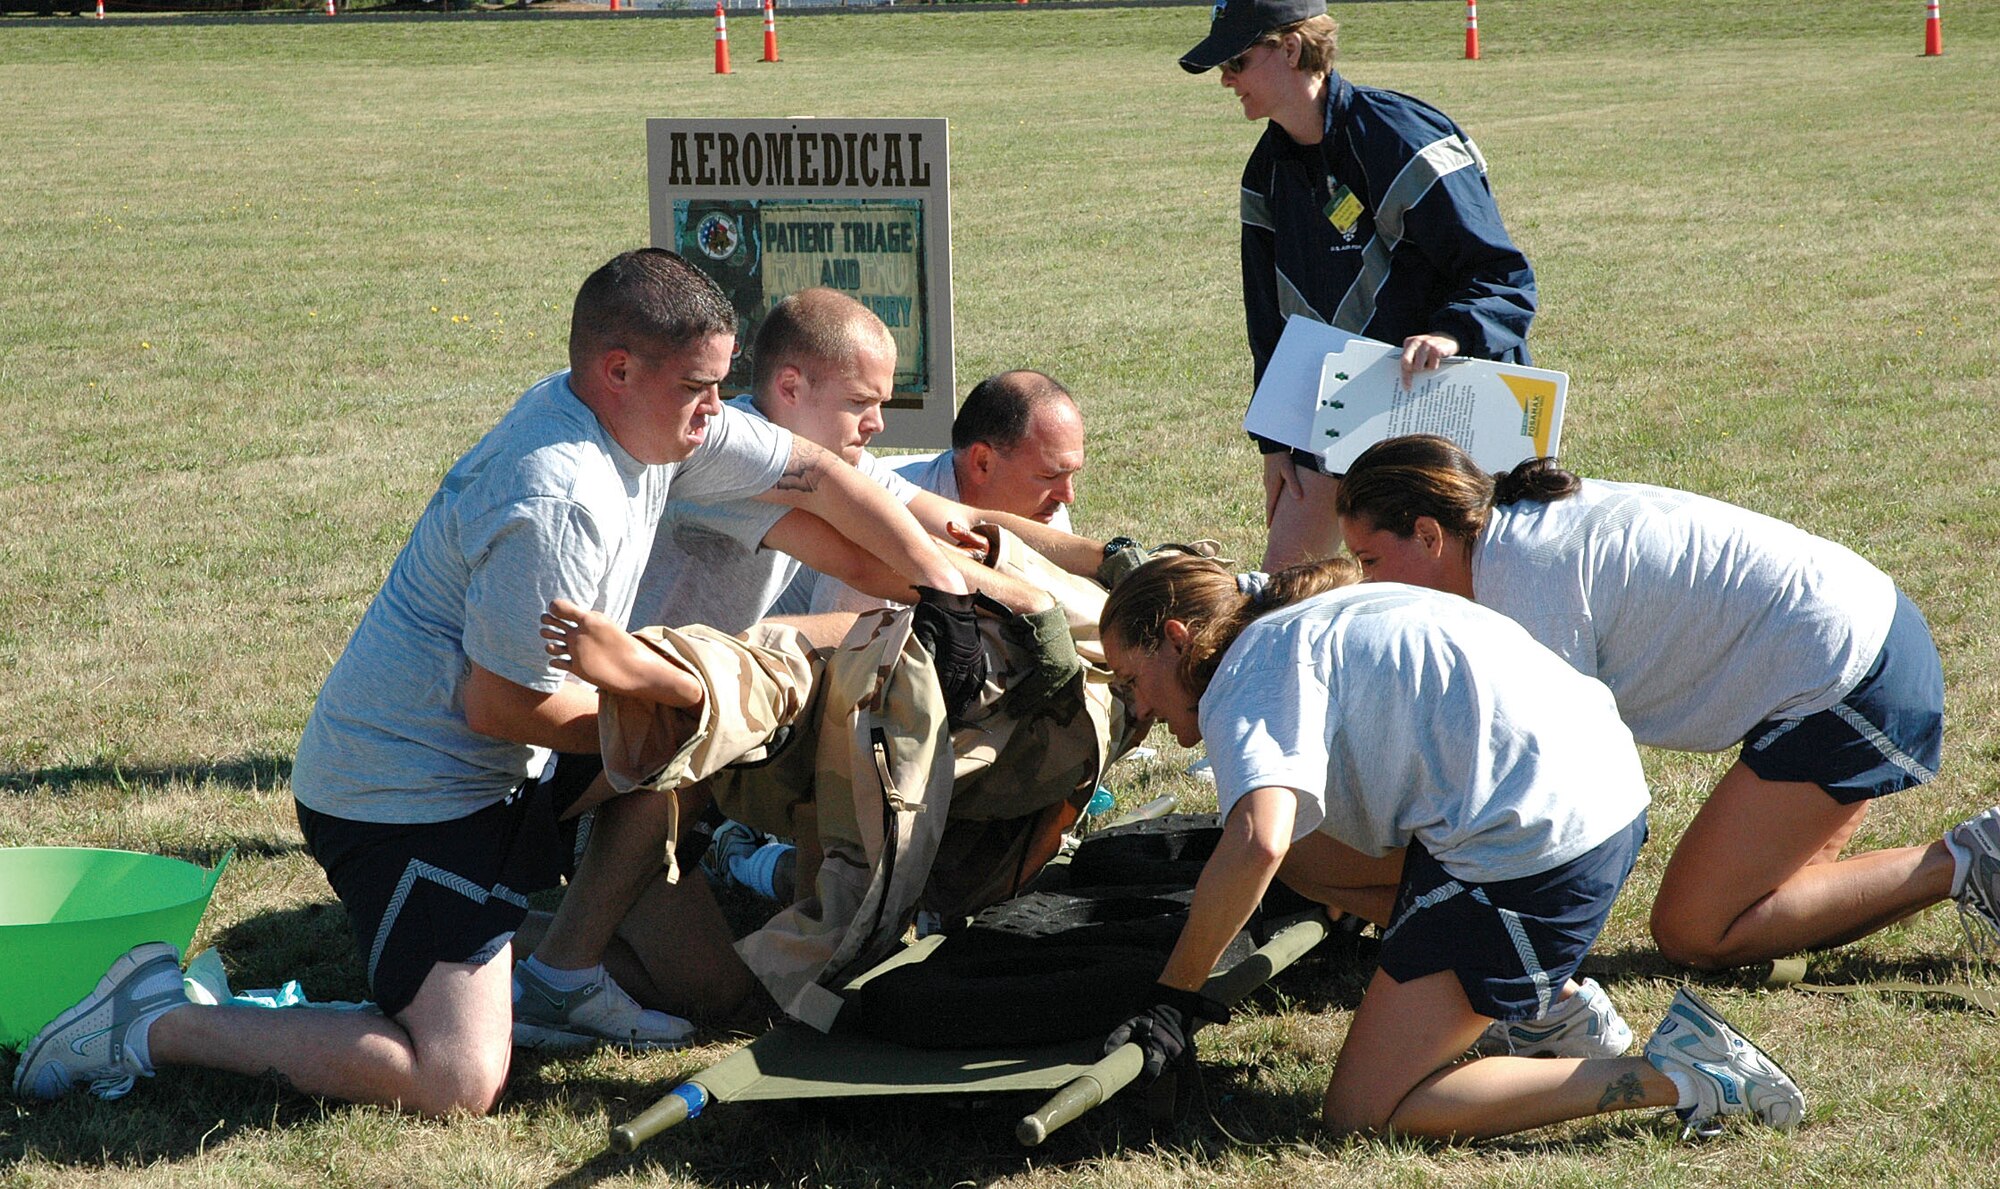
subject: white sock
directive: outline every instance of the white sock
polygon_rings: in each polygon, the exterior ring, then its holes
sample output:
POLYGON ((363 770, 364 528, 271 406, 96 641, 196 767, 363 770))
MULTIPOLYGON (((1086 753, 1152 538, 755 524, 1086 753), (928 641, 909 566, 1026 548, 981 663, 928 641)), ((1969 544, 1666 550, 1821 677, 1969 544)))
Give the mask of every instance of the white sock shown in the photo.
POLYGON ((1688 1109, 1696 1105, 1697 1101, 1692 1078, 1682 1070, 1661 1070, 1675 1086, 1678 1096, 1674 1109, 1678 1111, 1688 1109))
POLYGON ((1953 861, 1953 871, 1949 897, 1955 899, 1962 894, 1970 870, 1971 854, 1969 849, 1954 839, 1951 832, 1947 832, 1942 839, 1953 861))
POLYGON ((128 1070, 139 1076, 152 1077, 156 1071, 150 1056, 150 1028, 161 1016, 183 1004, 169 1004, 140 1016, 128 1028, 124 1042, 125 1060, 128 1070))
POLYGON ((560 991, 578 990, 602 979, 605 973, 602 963, 579 969, 562 969, 551 967, 544 963, 533 953, 521 960, 522 964, 553 989, 560 991))

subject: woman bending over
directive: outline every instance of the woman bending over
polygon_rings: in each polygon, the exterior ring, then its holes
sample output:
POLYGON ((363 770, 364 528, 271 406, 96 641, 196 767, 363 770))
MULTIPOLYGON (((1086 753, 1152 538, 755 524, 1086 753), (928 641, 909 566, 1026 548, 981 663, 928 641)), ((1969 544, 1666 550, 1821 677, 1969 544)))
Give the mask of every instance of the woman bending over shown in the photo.
POLYGON ((1742 747, 1673 852, 1652 911, 1652 931, 1664 955, 1704 969, 1735 966, 1854 940, 1946 898, 1957 899, 1974 945, 2000 934, 2000 810, 1988 809, 1930 844, 1839 857, 1874 799, 1931 780, 1939 764, 1943 705, 1941 664, 1921 614, 1884 573, 1841 545, 1727 503, 1674 489, 1580 479, 1543 458, 1491 477, 1446 438, 1420 435, 1382 441, 1354 461, 1335 503, 1345 541, 1369 578, 1446 590, 1502 612, 1580 671, 1605 682, 1638 743, 1708 753, 1742 747))
POLYGON ((1114 1031, 1106 1047, 1139 1042, 1152 1072, 1188 1052, 1189 1028, 1220 1013, 1197 990, 1276 875, 1304 895, 1382 926, 1380 965, 1356 1011, 1325 1092, 1324 1120, 1331 1129, 1467 1138, 1502 1134, 1610 1110, 1677 1106, 1692 1123, 1741 1112, 1782 1128, 1798 1122, 1804 1100, 1788 1076, 1692 995, 1682 992, 1642 1057, 1460 1059, 1492 1023, 1546 1016, 1594 941, 1645 837, 1647 792, 1634 746, 1602 684, 1575 673, 1500 615, 1427 590, 1351 585, 1360 575, 1345 558, 1285 570, 1261 589, 1205 559, 1165 558, 1148 563, 1113 591, 1101 621, 1106 654, 1141 716, 1165 721, 1181 744, 1207 741, 1225 833, 1197 882, 1189 918, 1161 976, 1156 1006, 1114 1031))

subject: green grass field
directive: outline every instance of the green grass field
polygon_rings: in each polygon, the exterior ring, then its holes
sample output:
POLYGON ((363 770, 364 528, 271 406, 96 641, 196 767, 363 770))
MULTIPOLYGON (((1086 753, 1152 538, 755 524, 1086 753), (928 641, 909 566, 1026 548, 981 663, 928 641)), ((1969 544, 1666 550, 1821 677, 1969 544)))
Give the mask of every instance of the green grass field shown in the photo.
MULTIPOLYGON (((318 685, 442 472, 532 380, 561 365, 568 303, 585 272, 647 234, 643 118, 658 115, 943 115, 951 119, 959 377, 1038 366, 1079 393, 1094 436, 1077 519, 1086 531, 1220 536, 1240 558, 1259 551, 1257 458, 1236 427, 1249 391, 1235 264, 1236 176, 1256 134, 1214 82, 1173 66, 1205 26, 1201 7, 1079 12, 1033 6, 1019 11, 815 16, 782 23, 784 64, 752 62, 755 22, 739 22, 737 74, 713 76, 702 20, 0 25, 0 574, 0 844, 105 844, 208 860, 239 848, 197 944, 221 945, 239 986, 301 978, 315 998, 364 993, 340 912, 295 832, 287 789, 291 751, 318 685)), ((1944 777, 1876 812, 1857 846, 1923 841, 2000 794, 1995 625, 2000 622, 2000 382, 1993 328, 2000 323, 2000 5, 1947 5, 1944 58, 1921 58, 1921 6, 1856 0, 1794 6, 1487 0, 1481 62, 1461 61, 1459 3, 1341 4, 1347 74, 1435 101, 1479 139, 1509 223, 1541 276, 1536 360, 1573 376, 1564 459, 1584 474, 1692 487, 1847 542, 1892 573, 1931 618, 1952 699, 1944 777)), ((624 1160, 598 1156, 605 1128, 738 1039, 672 1055, 523 1062, 494 1117, 440 1124, 304 1099, 259 1082, 171 1070, 119 1103, 0 1104, 0 1184, 1056 1185, 2000 1183, 2000 1019, 1913 997, 1817 998, 1710 979, 1716 1002, 1788 1064, 1812 1102, 1808 1125, 1788 1137, 1741 1128, 1698 1148, 1641 1114, 1466 1148, 1320 1139, 1310 1124, 1361 979, 1338 968, 1301 973, 1203 1041, 1208 1096, 1186 1124, 1150 1133, 1137 1103, 1113 1103, 1029 1155, 1013 1145, 1009 1106, 724 1109, 624 1160)), ((1667 850, 1724 761, 1651 753, 1655 838, 1589 966, 1643 1030, 1682 977, 1651 950, 1643 920, 1667 850)), ((1819 978, 1961 978, 1964 943, 1945 909, 1815 960, 1819 978)), ((1165 735, 1161 762, 1114 771, 1120 797, 1203 799, 1165 735)))

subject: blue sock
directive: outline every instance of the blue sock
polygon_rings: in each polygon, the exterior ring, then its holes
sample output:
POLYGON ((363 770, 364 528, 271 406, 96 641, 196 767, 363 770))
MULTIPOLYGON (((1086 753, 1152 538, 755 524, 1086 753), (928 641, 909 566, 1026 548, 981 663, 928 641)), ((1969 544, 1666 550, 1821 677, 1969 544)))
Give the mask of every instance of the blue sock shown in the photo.
POLYGON ((790 844, 771 840, 749 855, 732 858, 730 865, 730 874, 742 886, 767 899, 779 899, 773 883, 774 874, 784 854, 796 849, 790 844))

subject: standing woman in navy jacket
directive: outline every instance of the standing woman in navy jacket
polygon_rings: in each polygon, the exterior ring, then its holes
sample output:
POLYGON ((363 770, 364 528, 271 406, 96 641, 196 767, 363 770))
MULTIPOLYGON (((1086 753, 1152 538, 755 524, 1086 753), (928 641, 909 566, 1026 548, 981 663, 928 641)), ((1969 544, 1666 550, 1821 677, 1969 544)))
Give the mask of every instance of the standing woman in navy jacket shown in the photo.
MULTIPOLYGON (((1478 148, 1447 115, 1407 95, 1352 84, 1333 71, 1338 29, 1321 0, 1225 0, 1216 5, 1209 34, 1179 61, 1192 74, 1220 67, 1221 82, 1239 98, 1246 119, 1270 121, 1243 173, 1241 259, 1254 382, 1260 382, 1287 318, 1299 314, 1377 340, 1402 344, 1404 379, 1457 355, 1526 364, 1525 338, 1537 305, 1533 270, 1503 226, 1478 148)), ((1338 478, 1321 472, 1316 456, 1261 437, 1269 534, 1265 570, 1332 554, 1339 539, 1332 504, 1338 478)))

